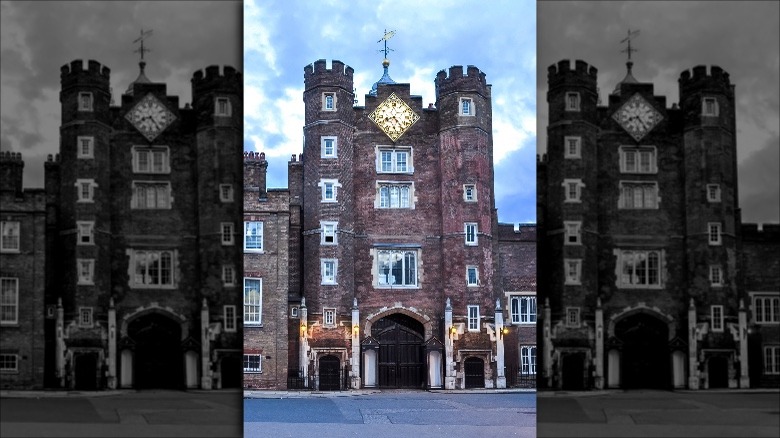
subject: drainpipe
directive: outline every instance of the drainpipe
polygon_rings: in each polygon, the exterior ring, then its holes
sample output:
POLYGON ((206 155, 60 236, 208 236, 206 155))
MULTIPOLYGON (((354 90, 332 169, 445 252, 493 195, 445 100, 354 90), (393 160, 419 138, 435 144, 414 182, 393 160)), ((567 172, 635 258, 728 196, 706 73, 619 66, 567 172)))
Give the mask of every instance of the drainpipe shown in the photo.
POLYGON ((303 378, 306 383, 308 376, 308 354, 307 356, 308 346, 307 337, 308 323, 307 310, 305 302, 305 296, 301 300, 301 304, 299 310, 300 319, 299 336, 300 338, 299 363, 303 373, 303 378))
POLYGON ((356 298, 353 299, 352 318, 351 338, 352 350, 351 366, 352 382, 351 389, 359 389, 361 380, 360 375, 360 355, 359 312, 356 298))
POLYGON ((56 313, 56 330, 55 353, 56 374, 59 379, 59 387, 65 387, 65 369, 64 360, 65 356, 64 333, 64 311, 61 298, 58 297, 56 313))

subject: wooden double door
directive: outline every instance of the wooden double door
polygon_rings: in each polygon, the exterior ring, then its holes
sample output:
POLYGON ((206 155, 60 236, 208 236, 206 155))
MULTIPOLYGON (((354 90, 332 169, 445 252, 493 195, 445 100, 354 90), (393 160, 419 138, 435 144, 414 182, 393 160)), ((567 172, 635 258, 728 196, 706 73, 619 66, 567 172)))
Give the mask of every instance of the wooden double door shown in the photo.
POLYGON ((404 314, 393 314, 379 320, 372 326, 372 336, 379 342, 378 367, 378 386, 385 388, 424 388, 425 384, 426 366, 424 342, 424 327, 420 322, 404 314))

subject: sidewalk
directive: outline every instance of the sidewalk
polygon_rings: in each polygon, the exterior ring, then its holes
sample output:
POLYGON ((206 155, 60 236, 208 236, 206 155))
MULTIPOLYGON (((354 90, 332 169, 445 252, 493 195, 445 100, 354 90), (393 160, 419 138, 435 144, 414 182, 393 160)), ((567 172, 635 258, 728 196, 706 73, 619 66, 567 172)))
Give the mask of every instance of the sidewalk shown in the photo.
POLYGON ((632 389, 628 390, 620 389, 593 390, 581 391, 545 390, 537 391, 537 398, 560 397, 572 397, 577 398, 584 397, 605 396, 617 394, 634 393, 640 393, 644 391, 656 393, 704 394, 741 394, 780 393, 780 388, 735 388, 731 389, 703 389, 699 390, 679 389, 672 390, 654 389, 632 389))
POLYGON ((535 389, 520 388, 498 389, 491 389, 487 388, 479 389, 465 389, 453 390, 433 389, 424 391, 413 389, 380 389, 372 388, 366 389, 340 391, 318 391, 296 390, 292 391, 276 390, 244 390, 244 399, 273 399, 296 398, 322 398, 345 397, 361 396, 374 394, 399 392, 408 393, 423 392, 449 394, 496 394, 519 393, 532 393, 536 391, 535 389))
POLYGON ((199 389, 179 390, 173 389, 145 390, 127 389, 107 390, 85 391, 51 389, 43 390, 0 390, 0 398, 24 398, 28 399, 51 398, 82 397, 88 398, 101 397, 120 396, 146 392, 150 393, 154 392, 177 393, 209 394, 226 393, 238 393, 241 391, 238 387, 234 389, 226 389, 204 390, 199 389))

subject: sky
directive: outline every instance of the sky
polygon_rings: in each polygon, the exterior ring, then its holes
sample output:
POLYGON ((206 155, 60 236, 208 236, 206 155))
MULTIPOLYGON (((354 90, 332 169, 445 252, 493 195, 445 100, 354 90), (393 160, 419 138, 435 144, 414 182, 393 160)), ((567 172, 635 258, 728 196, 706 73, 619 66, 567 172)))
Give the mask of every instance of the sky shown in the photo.
POLYGON ((242 5, 241 1, 195 2, 113 2, 27 1, 19 2, 1 1, 0 9, 0 150, 21 152, 25 163, 24 187, 43 187, 43 164, 47 155, 57 153, 59 148, 60 102, 60 67, 76 59, 94 59, 111 69, 112 97, 116 103, 121 101, 121 95, 139 74, 137 47, 133 43, 142 30, 154 30, 144 46, 152 50, 146 54, 146 75, 152 82, 166 82, 168 95, 179 95, 181 107, 191 101, 191 80, 193 73, 210 65, 230 65, 242 72, 242 5))
POLYGON ((667 107, 679 101, 678 82, 679 74, 697 65, 718 65, 726 71, 735 87, 736 102, 739 197, 743 222, 764 223, 780 221, 780 2, 721 1, 717 2, 538 2, 537 123, 539 136, 538 149, 540 153, 545 151, 548 114, 545 98, 547 89, 547 67, 564 59, 581 59, 598 69, 598 83, 601 102, 607 102, 609 94, 626 73, 626 56, 620 43, 630 29, 640 31, 631 46, 640 50, 632 55, 634 76, 639 82, 653 82, 655 94, 667 96, 667 107))
POLYGON ((449 0, 429 1, 409 0, 341 1, 246 0, 244 4, 245 126, 244 150, 265 152, 268 162, 268 187, 287 187, 287 164, 292 154, 302 153, 304 115, 303 92, 303 68, 319 59, 340 60, 354 69, 354 85, 359 105, 363 105, 371 87, 382 75, 381 39, 385 30, 397 32, 388 42, 391 78, 398 83, 409 83, 411 94, 422 96, 424 105, 435 102, 434 81, 437 72, 455 65, 474 65, 486 74, 486 81, 492 85, 495 192, 499 221, 511 223, 536 223, 536 25, 535 2, 503 0, 486 2, 477 0, 449 0))

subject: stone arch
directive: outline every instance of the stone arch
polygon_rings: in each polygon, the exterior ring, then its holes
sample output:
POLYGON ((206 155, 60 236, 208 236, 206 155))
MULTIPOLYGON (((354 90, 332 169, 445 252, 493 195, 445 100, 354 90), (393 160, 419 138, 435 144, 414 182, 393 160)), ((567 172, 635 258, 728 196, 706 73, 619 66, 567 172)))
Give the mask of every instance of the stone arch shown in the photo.
POLYGON ((658 307, 648 307, 643 301, 634 306, 629 306, 611 316, 608 325, 608 338, 611 338, 615 336, 615 327, 618 322, 623 319, 640 313, 644 313, 656 317, 667 324, 668 332, 668 340, 670 341, 676 337, 676 326, 674 317, 661 311, 658 307))
POLYGON ((397 305, 391 308, 382 308, 377 312, 366 317, 365 325, 362 332, 370 335, 373 324, 383 318, 392 314, 403 314, 412 318, 421 323, 424 328, 424 340, 430 339, 433 335, 433 322, 430 317, 419 312, 413 307, 408 308, 397 305))
POLYGON ((120 329, 121 338, 127 337, 129 324, 136 319, 150 314, 157 313, 167 317, 179 323, 181 327, 181 340, 185 340, 189 335, 189 325, 187 319, 184 315, 176 313, 174 310, 169 307, 161 307, 158 303, 154 302, 147 307, 141 306, 123 316, 120 329))

